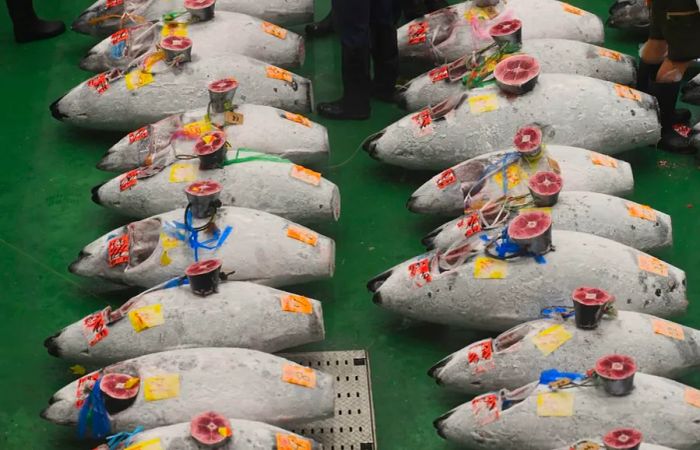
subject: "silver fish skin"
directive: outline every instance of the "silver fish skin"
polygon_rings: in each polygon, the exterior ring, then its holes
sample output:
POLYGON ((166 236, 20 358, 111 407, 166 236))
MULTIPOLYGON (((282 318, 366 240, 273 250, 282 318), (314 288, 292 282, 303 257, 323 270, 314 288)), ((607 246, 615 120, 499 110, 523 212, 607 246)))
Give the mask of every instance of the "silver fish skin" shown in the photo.
MULTIPOLYGON (((552 306, 572 306, 571 293, 580 286, 599 286, 616 297, 618 308, 666 317, 684 313, 688 304, 686 297, 686 277, 683 271, 637 250, 611 240, 589 234, 555 229, 552 233, 552 240, 555 250, 544 255, 546 263, 542 264, 529 257, 508 260, 502 279, 489 278, 487 271, 475 279, 475 267, 479 256, 484 257, 483 252, 450 270, 439 269, 436 252, 429 252, 402 263, 370 280, 368 287, 374 295, 373 300, 379 306, 415 320, 459 326, 477 330, 502 331, 522 323, 540 318, 542 309, 552 306), (410 266, 427 258, 429 262, 430 283, 411 275, 410 266), (658 264, 658 273, 647 271, 650 265, 658 264)), ((442 255, 439 261, 446 261, 442 255)))
POLYGON ((291 82, 266 76, 269 64, 241 55, 222 57, 202 58, 198 57, 195 43, 191 62, 173 68, 162 61, 156 62, 151 70, 154 79, 151 83, 132 90, 127 87, 126 78, 142 69, 136 68, 108 83, 109 87, 102 94, 90 85, 99 75, 78 85, 51 105, 50 110, 56 119, 78 127, 102 130, 129 131, 184 111, 208 105, 210 96, 204 86, 211 81, 228 77, 236 78, 239 83, 237 98, 243 103, 253 103, 271 106, 299 113, 311 112, 313 108, 313 97, 311 81, 293 74, 291 82))
POLYGON ((107 336, 93 345, 89 344, 83 332, 83 319, 69 325, 45 341, 44 345, 52 355, 90 367, 100 367, 123 360, 159 352, 187 348, 210 347, 228 347, 245 348, 273 353, 285 349, 323 340, 325 334, 322 307, 319 301, 311 299, 302 300, 311 310, 300 312, 282 308, 283 302, 293 294, 268 287, 246 282, 222 282, 216 293, 203 297, 194 294, 188 286, 148 291, 131 299, 118 309, 123 318, 109 324, 107 336), (164 319, 162 324, 138 331, 132 325, 129 313, 137 314, 139 309, 159 305, 164 319))
MULTIPOLYGON (((621 53, 579 41, 560 39, 531 39, 523 42, 523 46, 521 52, 533 56, 538 60, 542 73, 562 73, 586 76, 630 86, 636 83, 636 65, 635 58, 621 53)), ((401 107, 410 111, 416 111, 437 103, 449 97, 467 91, 461 79, 453 81, 446 79, 433 82, 429 71, 411 80, 403 86, 397 96, 397 102, 401 107)), ((464 55, 459 55, 456 59, 464 55)))
POLYGON ((474 89, 465 94, 467 98, 460 102, 457 96, 446 101, 458 105, 446 113, 442 111, 427 127, 419 127, 419 113, 412 113, 370 137, 364 142, 364 148, 375 160, 410 169, 441 170, 470 158, 510 146, 518 128, 535 122, 545 129, 544 141, 550 144, 569 145, 608 154, 613 154, 646 145, 655 145, 660 138, 660 125, 657 112, 657 103, 654 97, 616 84, 583 76, 562 74, 541 74, 533 91, 519 96, 507 96, 496 87, 474 89))
POLYGON ((422 72, 435 65, 443 64, 475 51, 479 51, 494 43, 488 32, 490 27, 502 21, 517 18, 522 21, 522 36, 523 40, 546 38, 575 40, 595 44, 604 44, 604 31, 602 21, 594 14, 566 4, 549 0, 511 0, 506 3, 500 1, 492 10, 498 14, 490 19, 483 14, 489 11, 476 8, 474 2, 470 1, 456 4, 410 22, 398 29, 397 34, 400 57, 402 61, 402 71, 406 70, 422 72), (427 20, 428 32, 424 39, 410 33, 414 30, 427 20), (473 17, 474 26, 466 17, 473 17))
MULTIPOLYGON (((232 164, 214 170, 200 170, 198 161, 178 162, 165 168, 151 177, 140 179, 130 188, 122 191, 121 184, 125 175, 120 175, 93 189, 92 197, 94 202, 134 218, 144 218, 187 206, 188 200, 183 191, 190 181, 213 180, 221 183, 223 188, 219 198, 224 206, 236 206, 262 210, 299 223, 310 224, 337 220, 340 215, 340 194, 337 186, 324 178, 305 179, 307 169, 284 161, 251 160, 232 164), (193 177, 178 178, 177 173, 183 170, 192 171, 193 177)), ((263 156, 254 152, 239 152, 239 158, 254 158, 263 156)))
POLYGON ((643 434, 645 442, 666 446, 680 450, 695 450, 700 442, 700 409, 686 402, 685 397, 688 387, 675 381, 638 372, 634 377, 635 388, 629 395, 616 397, 606 394, 602 386, 575 387, 562 391, 574 397, 574 411, 572 416, 558 417, 546 417, 537 415, 537 401, 540 393, 548 393, 547 387, 538 387, 536 382, 513 391, 504 390, 497 393, 499 399, 512 398, 515 404, 499 412, 500 417, 493 422, 480 426, 475 416, 470 402, 456 408, 436 420, 434 424, 439 434, 449 441, 467 448, 498 449, 507 448, 530 450, 550 449, 569 444, 579 439, 598 434, 614 425, 635 428, 643 434))
POLYGON ((577 329, 573 319, 544 319, 528 322, 506 331, 494 339, 488 339, 476 342, 452 354, 435 365, 429 373, 441 386, 469 394, 478 394, 503 388, 509 390, 516 389, 539 377, 541 372, 553 368, 570 372, 582 373, 594 366, 598 359, 612 353, 621 353, 633 357, 640 372, 671 378, 676 378, 700 367, 700 331, 645 314, 631 311, 619 311, 616 318, 604 318, 594 330, 577 329), (541 332, 562 327, 570 337, 551 353, 545 355, 550 349, 539 350, 538 339, 541 332), (654 330, 658 323, 680 331, 683 339, 657 334, 654 330), (480 357, 482 348, 492 348, 491 358, 470 362, 468 356, 472 353, 480 357))
MULTIPOLYGON (((268 450, 277 448, 277 435, 293 436, 297 439, 308 442, 311 450, 323 450, 322 445, 310 439, 264 423, 237 419, 229 419, 231 432, 231 437, 222 449, 229 450, 268 450)), ((158 439, 163 449, 190 450, 200 450, 204 447, 191 438, 190 423, 180 423, 144 431, 134 436, 131 445, 135 445, 158 439)), ((97 450, 101 450, 98 446, 97 450)))
MULTIPOLYGON (((100 38, 106 37, 125 26, 129 27, 138 24, 140 20, 154 21, 161 19, 164 14, 184 10, 184 0, 134 0, 122 2, 116 1, 114 6, 109 7, 107 0, 97 0, 74 20, 72 24, 72 31, 100 38), (120 17, 128 11, 133 19, 128 16, 120 17)), ((313 21, 314 7, 314 0, 217 0, 216 5, 217 14, 224 11, 245 14, 280 25, 288 26, 306 23, 313 21)))
MULTIPOLYGON (((620 198, 599 193, 576 191, 566 191, 560 193, 558 201, 550 210, 554 229, 583 232, 597 235, 646 252, 671 247, 673 242, 671 217, 667 214, 654 210, 647 210, 645 206, 620 198)), ((445 250, 465 237, 465 230, 463 221, 466 215, 444 224, 427 235, 422 242, 430 249, 445 250)))
MULTIPOLYGON (((259 152, 280 156, 298 164, 314 166, 327 161, 331 152, 327 129, 316 122, 308 121, 308 126, 295 122, 286 117, 296 118, 292 113, 268 106, 249 104, 236 105, 235 112, 243 116, 243 124, 227 125, 222 128, 234 146, 232 154, 239 148, 248 148, 259 152)), ((208 108, 199 108, 172 116, 147 126, 148 137, 141 139, 134 139, 140 130, 136 130, 125 136, 108 150, 97 166, 101 170, 123 172, 147 165, 146 160, 150 153, 149 149, 156 149, 155 154, 160 161, 168 164, 176 161, 176 155, 193 155, 196 139, 184 135, 183 128, 192 123, 204 121, 208 108)))
MULTIPOLYGON (((333 240, 294 223, 271 214, 245 208, 221 207, 213 221, 222 233, 230 225, 231 231, 228 237, 218 249, 199 249, 199 260, 218 258, 223 261, 222 272, 227 273, 234 271, 228 278, 234 281, 250 281, 271 286, 281 286, 331 277, 335 267, 335 245, 333 240), (306 238, 310 243, 302 242, 306 238)), ((189 244, 173 238, 168 232, 172 232, 174 223, 184 221, 184 210, 179 209, 126 225, 110 232, 86 246, 68 269, 73 273, 87 277, 94 277, 131 286, 152 287, 182 274, 188 266, 194 262, 194 253, 189 244), (110 266, 109 257, 109 241, 124 235, 129 236, 129 262, 110 266)), ((199 232, 199 242, 205 242, 214 238, 210 231, 199 232)), ((206 224, 206 219, 195 219, 193 226, 202 226, 206 224)))
MULTIPOLYGON (((226 417, 259 421, 278 426, 286 427, 333 416, 335 395, 333 376, 314 369, 315 387, 307 387, 282 380, 285 365, 298 365, 283 358, 253 350, 230 348, 199 348, 174 350, 147 355, 117 363, 101 369, 102 373, 124 373, 140 379, 140 390, 134 403, 124 410, 110 415, 111 432, 131 431, 139 425, 147 429, 185 422, 203 411, 216 411, 226 417), (179 395, 167 399, 146 401, 144 391, 149 378, 165 375, 179 375, 179 395)), ((55 393, 48 406, 41 414, 42 418, 60 425, 76 426, 78 420, 77 391, 79 380, 75 380, 55 393)))
POLYGON ((609 10, 609 17, 607 20, 607 25, 613 28, 640 33, 647 33, 650 25, 650 10, 647 4, 646 0, 616 0, 609 10))
MULTIPOLYGON (((303 64, 305 54, 303 37, 288 30, 283 30, 284 38, 279 38, 264 31, 262 20, 243 14, 222 11, 216 13, 215 17, 209 21, 187 24, 187 35, 193 42, 199 57, 205 58, 221 56, 230 56, 238 54, 254 58, 278 66, 288 68, 298 67, 303 64)), ((132 60, 152 51, 160 41, 165 24, 161 21, 154 24, 149 23, 118 31, 118 33, 129 33, 125 48, 122 40, 114 44, 112 37, 106 38, 88 51, 80 63, 80 68, 94 72, 101 72, 113 69, 127 69, 132 60)), ((187 19, 187 15, 176 20, 181 22, 187 19)))
MULTIPOLYGON (((634 182, 631 166, 625 161, 603 156, 594 152, 578 148, 558 145, 547 145, 545 155, 555 160, 559 166, 563 180, 563 191, 587 191, 619 196, 627 196, 633 192, 634 182)), ((489 153, 460 163, 450 168, 457 182, 442 187, 438 183, 443 174, 436 175, 421 186, 413 193, 407 204, 409 210, 416 213, 441 215, 455 217, 464 212, 464 192, 461 184, 468 185, 482 178, 484 169, 491 164, 499 164, 507 154, 516 151, 512 149, 489 153)), ((479 193, 489 191, 488 187, 493 187, 496 180, 492 177, 487 180, 487 184, 479 193)), ((519 171, 522 177, 528 176, 528 170, 519 171)))

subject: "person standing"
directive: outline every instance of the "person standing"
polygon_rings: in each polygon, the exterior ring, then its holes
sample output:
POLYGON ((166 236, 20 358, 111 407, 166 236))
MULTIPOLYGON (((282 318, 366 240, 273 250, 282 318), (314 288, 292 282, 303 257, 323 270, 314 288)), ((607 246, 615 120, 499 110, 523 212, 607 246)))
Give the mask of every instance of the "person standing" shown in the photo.
POLYGON ((21 43, 50 38, 59 35, 65 31, 65 25, 59 21, 50 21, 39 19, 34 9, 32 0, 6 0, 7 8, 13 24, 13 29, 16 42, 21 43))
POLYGON ((690 153, 694 151, 689 139, 691 113, 687 110, 676 110, 676 104, 683 77, 691 62, 700 57, 700 11, 696 0, 652 0, 651 22, 649 38, 641 49, 637 89, 655 96, 658 100, 662 130, 661 148, 670 152, 690 153))

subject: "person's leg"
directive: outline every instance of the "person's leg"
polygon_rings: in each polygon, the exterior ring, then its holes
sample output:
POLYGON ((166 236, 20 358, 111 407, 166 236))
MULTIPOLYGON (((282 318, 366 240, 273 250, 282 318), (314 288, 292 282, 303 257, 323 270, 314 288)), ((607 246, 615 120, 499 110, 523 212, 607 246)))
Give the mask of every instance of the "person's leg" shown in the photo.
POLYGON ((668 51, 668 47, 667 43, 664 39, 650 38, 643 46, 640 53, 640 59, 637 76, 637 84, 636 88, 642 92, 649 93, 650 83, 656 79, 657 73, 666 56, 668 51))
POLYGON ((59 21, 47 21, 38 18, 33 7, 32 0, 6 0, 8 11, 12 21, 15 39, 17 42, 21 43, 50 38, 59 35, 65 31, 65 27, 63 23, 59 21))
POLYGON ((407 22, 415 19, 424 15, 428 12, 424 0, 400 0, 401 5, 401 9, 403 13, 404 18, 407 22))
POLYGON ((660 119, 662 127, 662 134, 661 147, 665 150, 674 152, 689 153, 694 151, 690 144, 688 133, 689 129, 689 114, 679 113, 676 109, 676 104, 680 90, 682 78, 690 64, 690 61, 672 61, 666 58, 659 69, 655 81, 651 83, 651 91, 656 97, 659 103, 660 119))
POLYGON ((372 0, 370 24, 372 41, 371 43, 374 74, 372 88, 372 95, 381 101, 393 102, 399 67, 399 56, 395 21, 393 15, 393 0, 372 0))

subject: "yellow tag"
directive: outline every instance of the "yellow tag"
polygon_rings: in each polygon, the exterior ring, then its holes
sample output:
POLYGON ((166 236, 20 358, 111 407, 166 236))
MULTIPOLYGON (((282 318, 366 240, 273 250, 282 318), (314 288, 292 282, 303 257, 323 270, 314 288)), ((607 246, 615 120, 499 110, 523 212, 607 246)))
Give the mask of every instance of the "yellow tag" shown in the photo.
POLYGON ((573 415, 574 411, 574 397, 575 399, 574 392, 558 391, 556 392, 540 392, 537 396, 537 415, 541 417, 568 417, 573 415))
POLYGON ((531 212, 540 212, 549 215, 551 215, 552 211, 552 207, 532 207, 528 208, 523 208, 519 210, 520 213, 531 212))
POLYGON ((617 160, 607 155, 602 154, 595 152, 591 152, 591 160, 594 165, 604 166, 606 167, 617 168, 618 166, 617 160))
POLYGON ((146 72, 150 72, 155 64, 160 61, 165 59, 165 51, 161 50, 150 54, 145 58, 143 65, 146 72))
POLYGON ((70 367, 69 368, 72 374, 76 375, 81 376, 86 374, 86 369, 81 365, 76 364, 70 367))
POLYGON ((653 331, 657 334, 663 335, 677 340, 684 340, 684 330, 680 325, 660 319, 652 319, 652 323, 653 331))
POLYGON ((140 380, 138 377, 131 377, 124 383, 124 387, 127 389, 130 389, 134 387, 139 384, 140 380))
POLYGON ((321 174, 312 170, 306 168, 302 166, 296 164, 292 166, 291 173, 291 177, 298 179, 314 186, 319 186, 321 178, 321 174))
POLYGON ((267 66, 266 70, 266 74, 268 78, 276 79, 292 83, 293 79, 293 75, 289 71, 273 66, 267 66))
POLYGON ((179 374, 166 374, 158 376, 150 377, 144 380, 144 397, 146 401, 155 401, 178 397, 180 389, 180 378, 179 374))
POLYGON ((303 229, 299 227, 290 224, 287 228, 287 236, 290 238, 295 239, 302 242, 312 246, 316 246, 318 239, 318 235, 310 230, 303 229))
POLYGON ((611 50, 604 48, 599 48, 598 51, 599 55, 616 61, 621 61, 622 59, 622 54, 616 51, 611 50))
POLYGON ((310 441, 301 437, 294 435, 290 434, 276 433, 277 450, 312 450, 312 445, 310 441))
POLYGON ((693 406, 700 408, 700 390, 695 389, 688 386, 685 391, 684 398, 687 403, 693 406))
POLYGON ((619 84, 615 84, 614 87, 616 92, 618 96, 624 98, 637 101, 641 101, 641 93, 627 86, 619 84))
POLYGON ((284 116, 286 119, 308 127, 312 127, 311 121, 306 117, 300 114, 297 114, 285 111, 284 116))
POLYGON ((471 96, 468 99, 471 114, 478 114, 493 111, 498 109, 498 99, 497 94, 493 93, 491 94, 486 94, 471 96))
POLYGON ((507 275, 507 262, 504 260, 500 260, 484 256, 479 256, 475 259, 474 268, 474 279, 504 279, 507 275))
POLYGON ((232 435, 231 429, 227 427, 219 427, 218 430, 217 430, 220 435, 224 437, 228 437, 232 435))
POLYGON ((498 15, 498 11, 492 7, 477 7, 475 6, 468 9, 464 14, 465 19, 470 22, 474 20, 474 19, 487 20, 491 19, 498 15))
POLYGON ((161 31, 161 36, 164 37, 172 36, 183 37, 188 37, 187 24, 188 23, 170 22, 164 25, 161 31))
POLYGON ((638 265, 641 270, 659 275, 664 277, 668 276, 668 265, 662 261, 656 258, 649 255, 643 254, 638 254, 637 261, 638 259, 638 265))
POLYGON ((244 116, 243 114, 232 111, 226 111, 224 114, 224 120, 226 125, 242 125, 244 122, 244 116))
POLYGON ((581 9, 567 3, 562 2, 562 6, 565 12, 566 12, 577 15, 583 15, 585 11, 581 9))
POLYGON ((171 166, 169 180, 172 183, 187 183, 191 182, 195 180, 197 176, 197 168, 193 164, 187 163, 176 163, 171 166))
POLYGON ((131 324, 135 331, 138 333, 146 329, 161 325, 164 323, 164 318, 162 312, 162 304, 154 304, 130 310, 128 314, 131 324))
POLYGON ((531 338, 536 347, 546 356, 552 353, 566 342, 572 338, 572 334, 561 324, 556 324, 541 331, 531 338))
POLYGON ((161 245, 163 249, 167 251, 176 248, 180 246, 180 242, 177 238, 172 237, 165 233, 161 233, 160 236, 161 245))
POLYGON ((309 388, 315 388, 316 384, 316 374, 314 370, 310 368, 293 364, 288 364, 283 367, 282 380, 285 382, 309 388))
POLYGON ((637 203, 628 202, 626 206, 630 216, 650 221, 655 222, 657 217, 655 211, 650 207, 646 205, 637 204, 637 203))
POLYGON ((208 121, 204 120, 200 120, 186 124, 182 128, 183 133, 189 138, 194 139, 198 138, 212 129, 211 125, 208 121))
POLYGON ((287 30, 269 22, 263 21, 262 24, 262 28, 265 33, 272 35, 280 39, 285 39, 287 35, 287 30))
POLYGON ((134 444, 123 450, 163 450, 161 444, 160 438, 156 438, 134 444))
POLYGON ((286 294, 281 296, 280 300, 281 304, 281 308, 283 311, 296 313, 307 314, 313 314, 313 306, 310 300, 303 296, 292 294, 286 294))
MULTIPOLYGON (((520 166, 516 164, 511 164, 506 170, 506 175, 508 180, 507 187, 509 190, 512 189, 528 178, 520 166)), ((492 177, 493 181, 499 186, 503 186, 503 171, 499 169, 492 177)))
POLYGON ((125 76, 125 80, 126 84, 128 90, 134 90, 140 88, 153 82, 154 80, 154 76, 146 70, 139 69, 135 69, 130 72, 125 76))

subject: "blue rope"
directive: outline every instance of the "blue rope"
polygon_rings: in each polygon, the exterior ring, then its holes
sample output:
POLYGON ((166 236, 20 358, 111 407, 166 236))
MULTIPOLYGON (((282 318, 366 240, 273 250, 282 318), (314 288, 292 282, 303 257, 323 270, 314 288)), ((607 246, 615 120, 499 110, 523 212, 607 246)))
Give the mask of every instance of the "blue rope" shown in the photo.
POLYGON ((116 450, 119 448, 124 448, 129 446, 135 436, 143 431, 145 427, 139 426, 130 432, 121 432, 111 436, 108 436, 107 440, 107 444, 110 450, 116 450))
POLYGON ((541 316, 547 318, 561 317, 567 319, 574 316, 575 314, 574 310, 569 308, 563 307, 551 307, 547 308, 543 308, 541 312, 541 316))
POLYGON ((88 425, 88 421, 92 419, 91 427, 93 437, 99 439, 103 438, 109 434, 111 427, 109 416, 107 412, 100 388, 101 376, 95 383, 85 402, 79 411, 78 424, 78 437, 85 438, 88 425))
POLYGON ((165 229, 166 233, 171 236, 188 244, 194 250, 194 260, 199 262, 199 249, 211 250, 213 251, 219 249, 226 240, 232 231, 232 227, 228 226, 221 232, 218 228, 214 230, 213 236, 211 239, 201 242, 199 240, 199 231, 192 226, 192 213, 188 209, 185 219, 185 223, 173 221, 171 225, 165 229))
POLYGON ((539 384, 547 385, 563 378, 567 378, 573 381, 581 381, 586 378, 586 374, 577 373, 561 372, 555 369, 550 369, 541 372, 539 384))

